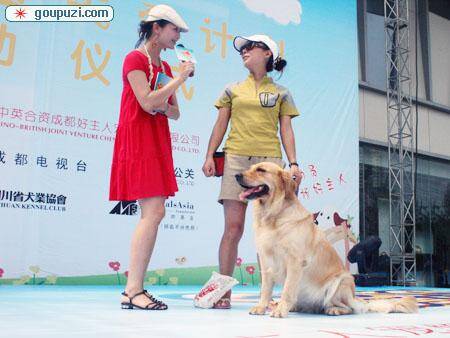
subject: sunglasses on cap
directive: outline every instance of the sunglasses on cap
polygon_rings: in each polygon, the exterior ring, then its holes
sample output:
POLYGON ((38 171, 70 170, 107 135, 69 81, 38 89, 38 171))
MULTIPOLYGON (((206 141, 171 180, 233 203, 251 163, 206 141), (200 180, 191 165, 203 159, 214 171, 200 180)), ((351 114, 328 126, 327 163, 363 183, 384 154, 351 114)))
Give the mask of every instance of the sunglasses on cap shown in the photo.
POLYGON ((249 51, 256 47, 261 48, 265 50, 269 50, 268 46, 261 42, 249 41, 241 47, 239 51, 239 52, 242 56, 244 50, 249 51))

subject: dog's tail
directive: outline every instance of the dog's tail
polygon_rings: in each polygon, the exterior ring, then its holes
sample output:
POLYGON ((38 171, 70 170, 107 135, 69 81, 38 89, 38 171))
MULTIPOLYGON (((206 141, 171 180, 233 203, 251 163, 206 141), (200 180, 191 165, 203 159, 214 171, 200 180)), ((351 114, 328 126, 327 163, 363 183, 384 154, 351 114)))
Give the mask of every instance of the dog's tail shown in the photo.
POLYGON ((356 313, 374 312, 389 313, 413 313, 418 312, 418 304, 416 298, 412 296, 407 296, 399 299, 366 300, 366 301, 355 298, 351 306, 356 313))

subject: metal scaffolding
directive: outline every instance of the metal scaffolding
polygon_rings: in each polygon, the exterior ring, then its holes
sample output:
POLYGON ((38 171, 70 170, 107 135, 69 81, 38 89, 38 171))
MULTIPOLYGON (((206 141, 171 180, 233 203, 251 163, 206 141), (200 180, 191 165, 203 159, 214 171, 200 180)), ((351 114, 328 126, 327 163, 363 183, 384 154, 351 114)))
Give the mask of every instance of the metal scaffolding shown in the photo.
POLYGON ((415 230, 415 179, 413 148, 414 137, 411 109, 411 82, 409 58, 410 54, 408 0, 384 0, 386 49, 387 87, 387 110, 389 165, 390 239, 389 243, 390 251, 390 272, 392 285, 416 285, 415 230))

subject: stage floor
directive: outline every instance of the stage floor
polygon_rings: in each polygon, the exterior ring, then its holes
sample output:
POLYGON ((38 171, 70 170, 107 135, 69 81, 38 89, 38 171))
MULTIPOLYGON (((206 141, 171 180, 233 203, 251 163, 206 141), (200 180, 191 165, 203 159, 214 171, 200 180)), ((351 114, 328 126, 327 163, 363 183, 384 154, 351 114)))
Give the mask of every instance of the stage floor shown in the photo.
POLYGON ((330 316, 292 313, 285 319, 275 319, 268 316, 250 316, 247 311, 257 300, 259 289, 250 287, 235 287, 232 302, 234 307, 230 310, 214 310, 193 308, 192 297, 200 288, 192 286, 164 286, 152 287, 151 291, 169 304, 169 311, 139 311, 121 310, 119 304, 121 288, 112 286, 2 286, 0 288, 0 338, 24 337, 40 338, 49 337, 79 338, 95 337, 100 338, 131 337, 135 338, 178 337, 188 338, 193 337, 267 337, 416 337, 420 336, 435 337, 450 335, 450 289, 411 288, 406 290, 399 288, 358 288, 359 295, 366 297, 389 297, 409 292, 418 297, 421 307, 418 314, 370 314, 335 317, 330 316))

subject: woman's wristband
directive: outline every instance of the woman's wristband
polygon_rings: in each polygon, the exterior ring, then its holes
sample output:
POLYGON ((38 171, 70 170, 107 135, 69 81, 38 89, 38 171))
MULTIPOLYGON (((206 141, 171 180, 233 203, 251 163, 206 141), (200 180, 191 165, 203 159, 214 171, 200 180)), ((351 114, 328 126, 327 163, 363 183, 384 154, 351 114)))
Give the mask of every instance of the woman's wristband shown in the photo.
POLYGON ((296 162, 292 162, 289 164, 289 168, 290 168, 295 165, 295 166, 299 167, 298 163, 296 162))

